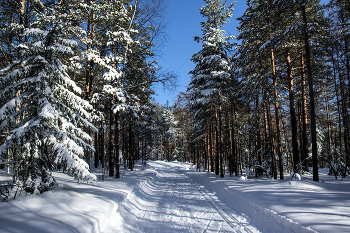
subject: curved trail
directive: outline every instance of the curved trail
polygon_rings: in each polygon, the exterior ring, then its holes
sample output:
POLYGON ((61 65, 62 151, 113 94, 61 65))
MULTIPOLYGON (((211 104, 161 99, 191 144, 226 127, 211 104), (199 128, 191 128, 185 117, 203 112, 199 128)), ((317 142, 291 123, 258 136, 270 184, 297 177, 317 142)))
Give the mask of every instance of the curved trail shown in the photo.
POLYGON ((161 162, 156 162, 152 164, 157 173, 155 177, 140 184, 134 191, 122 204, 118 209, 119 217, 117 220, 120 224, 120 231, 125 232, 224 232, 259 232, 255 227, 249 224, 245 217, 237 214, 218 199, 217 199, 213 193, 209 193, 204 187, 199 185, 186 175, 186 171, 181 169, 183 167, 161 162))

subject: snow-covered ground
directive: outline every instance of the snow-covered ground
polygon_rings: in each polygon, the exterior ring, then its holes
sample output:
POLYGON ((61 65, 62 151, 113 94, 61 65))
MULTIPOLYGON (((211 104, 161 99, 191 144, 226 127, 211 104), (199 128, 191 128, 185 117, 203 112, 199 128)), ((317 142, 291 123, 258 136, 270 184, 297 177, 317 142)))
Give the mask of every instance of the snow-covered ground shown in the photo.
POLYGON ((134 172, 125 171, 125 177, 120 179, 106 178, 104 182, 96 182, 94 186, 82 183, 78 185, 72 178, 62 173, 55 173, 55 178, 59 181, 59 186, 50 191, 40 195, 22 195, 14 200, 0 204, 0 232, 134 232, 314 232, 350 232, 350 182, 348 178, 343 180, 321 174, 320 178, 321 182, 313 182, 310 176, 303 176, 301 180, 292 180, 276 181, 264 178, 256 180, 251 178, 247 180, 236 177, 229 177, 221 178, 214 175, 202 172, 196 172, 194 167, 189 164, 177 162, 169 163, 161 161, 151 162, 144 168, 139 163, 134 172))

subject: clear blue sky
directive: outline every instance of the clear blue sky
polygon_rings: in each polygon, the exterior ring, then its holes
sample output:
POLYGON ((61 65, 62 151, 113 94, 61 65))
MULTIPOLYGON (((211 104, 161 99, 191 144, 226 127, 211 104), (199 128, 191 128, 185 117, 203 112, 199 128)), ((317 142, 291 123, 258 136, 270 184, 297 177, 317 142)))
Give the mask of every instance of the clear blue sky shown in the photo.
MULTIPOLYGON (((164 19, 168 24, 166 32, 169 38, 162 50, 162 56, 158 59, 159 63, 157 64, 166 70, 175 72, 178 76, 177 84, 178 86, 176 90, 167 90, 158 84, 155 88, 156 95, 154 96, 157 102, 165 105, 168 99, 170 107, 175 102, 177 94, 181 91, 185 92, 190 80, 189 72, 196 66, 190 59, 194 53, 199 51, 202 45, 194 41, 194 36, 201 36, 201 29, 200 22, 205 21, 205 18, 201 17, 199 9, 205 4, 205 0, 168 0, 168 8, 164 19)), ((237 36, 238 33, 236 29, 239 23, 236 19, 242 15, 246 8, 246 0, 237 0, 235 5, 231 22, 225 25, 224 29, 227 34, 237 36)), ((321 0, 321 4, 329 2, 329 0, 321 0)), ((228 4, 230 4, 233 0, 228 0, 228 4)))
MULTIPOLYGON (((178 84, 177 90, 168 90, 157 84, 155 90, 157 95, 153 97, 164 106, 169 99, 169 105, 173 105, 177 95, 180 91, 185 92, 190 81, 190 77, 188 73, 190 71, 196 66, 190 59, 194 53, 199 51, 202 45, 194 41, 194 36, 201 36, 201 28, 200 23, 206 19, 202 17, 199 10, 205 4, 205 0, 168 0, 168 8, 164 19, 168 24, 166 32, 168 37, 168 40, 162 50, 162 56, 158 59, 159 63, 157 64, 165 70, 172 71, 178 75, 177 86, 178 84)), ((244 13, 246 6, 246 0, 238 0, 235 5, 231 22, 226 25, 223 29, 230 35, 237 35, 236 27, 238 26, 238 22, 235 18, 239 17, 244 13)), ((228 4, 234 1, 228 0, 228 4)))

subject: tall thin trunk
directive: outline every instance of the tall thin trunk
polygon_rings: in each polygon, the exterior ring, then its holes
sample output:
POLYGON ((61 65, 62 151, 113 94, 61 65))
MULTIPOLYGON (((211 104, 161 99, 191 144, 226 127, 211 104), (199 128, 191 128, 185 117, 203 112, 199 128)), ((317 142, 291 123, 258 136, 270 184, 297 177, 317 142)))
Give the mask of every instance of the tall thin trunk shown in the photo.
POLYGON ((274 54, 274 50, 272 48, 271 51, 271 64, 273 77, 274 95, 275 118, 276 124, 276 131, 277 149, 277 153, 279 160, 279 165, 280 179, 284 179, 283 168, 283 161, 281 149, 281 141, 280 128, 279 109, 278 98, 277 81, 276 70, 274 54))
POLYGON ((94 155, 94 167, 97 168, 98 168, 99 164, 99 155, 100 151, 99 144, 99 136, 98 132, 95 132, 94 141, 95 154, 94 155))
POLYGON ((257 95, 256 100, 256 106, 257 122, 257 133, 256 138, 257 136, 256 143, 256 147, 257 145, 256 152, 257 159, 258 161, 260 166, 262 163, 262 157, 260 153, 261 143, 261 138, 260 123, 259 102, 259 95, 257 95))
POLYGON ((275 151, 274 142, 274 138, 273 136, 274 134, 272 126, 272 117, 271 108, 270 99, 271 98, 267 97, 268 108, 267 106, 268 113, 267 116, 269 132, 270 143, 272 162, 272 167, 271 165, 272 171, 272 173, 275 180, 277 180, 277 168, 275 151))
POLYGON ((132 121, 132 117, 129 123, 129 168, 132 172, 133 168, 133 147, 132 143, 133 145, 132 141, 133 137, 132 139, 132 129, 131 125, 132 121))
MULTIPOLYGON (((276 70, 275 59, 274 50, 270 48, 271 62, 271 66, 274 91, 273 89, 275 114, 276 128, 276 133, 277 149, 277 153, 279 160, 279 165, 280 179, 284 179, 283 168, 283 161, 281 147, 281 138, 280 129, 279 108, 278 98, 277 79, 276 70)), ((267 15, 268 23, 270 26, 270 31, 269 35, 271 41, 272 38, 272 28, 271 28, 269 12, 267 12, 267 15)))
POLYGON ((128 154, 127 150, 126 141, 127 139, 125 133, 125 126, 124 129, 122 131, 122 151, 123 161, 124 169, 128 168, 127 167, 126 160, 127 162, 127 152, 128 154))
POLYGON ((104 138, 105 134, 104 136, 104 126, 103 122, 100 122, 101 126, 100 124, 100 144, 99 142, 100 148, 100 161, 102 165, 102 167, 103 169, 105 165, 104 160, 105 160, 104 155, 105 150, 104 145, 105 145, 104 138))
POLYGON ((299 131, 298 135, 299 139, 299 148, 301 162, 302 160, 303 162, 302 158, 303 154, 302 149, 303 151, 303 145, 302 128, 302 112, 301 108, 302 110, 301 104, 302 106, 301 102, 298 102, 297 106, 298 112, 296 118, 297 116, 298 121, 299 131))
POLYGON ((224 177, 224 164, 223 147, 223 140, 222 133, 223 135, 222 128, 222 113, 221 98, 221 94, 219 91, 219 106, 218 111, 219 125, 218 133, 219 131, 219 146, 220 164, 220 177, 224 177))
POLYGON ((301 85, 302 95, 301 107, 302 115, 302 154, 301 158, 303 162, 304 160, 303 167, 304 165, 306 171, 309 171, 308 164, 309 164, 307 160, 305 160, 308 156, 308 144, 307 119, 306 100, 306 89, 304 63, 304 58, 302 54, 300 59, 301 75, 301 85))
POLYGON ((268 122, 267 117, 268 119, 267 112, 268 114, 267 105, 267 101, 266 92, 267 91, 263 90, 263 103, 264 121, 264 149, 263 159, 265 158, 268 150, 268 143, 269 139, 268 134, 268 122))
MULTIPOLYGON (((231 106, 233 111, 233 117, 232 131, 232 138, 233 160, 233 164, 234 168, 235 176, 238 176, 238 156, 237 145, 236 140, 237 142, 236 136, 237 136, 238 139, 238 135, 236 135, 235 137, 236 131, 235 133, 235 128, 238 129, 238 124, 237 120, 236 111, 235 101, 234 100, 231 106)), ((236 133, 238 134, 238 132, 236 133)))
POLYGON ((116 173, 115 174, 115 178, 120 178, 119 163, 119 149, 120 151, 119 144, 119 112, 117 112, 115 118, 115 150, 115 168, 116 173))
MULTIPOLYGON (((233 123, 233 119, 232 115, 233 115, 232 111, 232 107, 231 108, 230 114, 228 114, 228 131, 229 141, 228 150, 230 151, 228 160, 229 166, 228 164, 230 177, 232 176, 233 172, 233 147, 232 136, 232 132, 233 126, 232 128, 233 123)), ((231 105, 232 106, 232 103, 231 105)))
POLYGON ((306 14, 305 5, 304 3, 301 7, 304 25, 304 36, 306 61, 309 87, 310 105, 311 128, 312 148, 313 170, 313 181, 319 181, 318 168, 317 142, 316 122, 315 105, 314 89, 313 88, 314 84, 313 83, 312 71, 311 56, 311 52, 309 42, 309 36, 307 30, 307 21, 306 14))
MULTIPOLYGON (((109 176, 112 177, 114 176, 114 167, 115 169, 114 162, 114 133, 115 135, 114 129, 115 131, 114 127, 115 127, 113 110, 110 107, 110 112, 109 137, 109 176)), ((113 100, 112 102, 112 107, 113 105, 113 100)))
MULTIPOLYGON (((347 116, 345 120, 346 120, 346 131, 345 133, 347 140, 345 141, 347 150, 345 166, 345 169, 344 176, 347 172, 347 167, 350 166, 350 148, 349 141, 350 143, 349 125, 349 119, 348 109, 347 105, 345 109, 346 111, 346 116, 347 116)), ((345 36, 344 41, 345 51, 346 63, 346 67, 348 82, 350 82, 350 62, 348 44, 348 36, 345 36)), ((349 97, 349 95, 347 92, 347 97, 349 97)), ((349 90, 349 89, 350 88, 346 89, 349 90)))
POLYGON ((291 118, 292 136, 292 140, 293 160, 293 164, 294 164, 293 168, 294 172, 298 172, 298 165, 300 161, 298 146, 298 140, 297 125, 295 109, 294 98, 294 90, 293 83, 292 70, 290 58, 290 53, 288 50, 286 53, 287 69, 287 73, 289 90, 290 114, 291 118))
POLYGON ((212 140, 213 129, 212 131, 213 126, 211 123, 209 126, 209 139, 210 149, 209 147, 210 158, 211 172, 214 172, 214 165, 213 150, 213 138, 212 140))
POLYGON ((209 174, 210 170, 210 161, 209 146, 209 126, 207 126, 207 132, 205 144, 206 148, 205 147, 206 153, 206 170, 209 174))
MULTIPOLYGON (((25 24, 25 10, 26 0, 21 0, 21 6, 19 24, 23 26, 23 29, 26 25, 25 24)), ((21 43, 23 38, 22 38, 24 31, 24 29, 21 30, 21 35, 19 37, 19 43, 21 43)))
MULTIPOLYGON (((330 121, 329 106, 327 93, 325 91, 324 95, 325 93, 325 102, 326 108, 327 124, 327 153, 328 161, 331 161, 331 152, 330 154, 331 146, 331 136, 330 121)), ((324 89, 326 88, 324 85, 324 89)))
POLYGON ((349 133, 349 127, 347 119, 348 119, 347 109, 346 102, 346 97, 345 90, 344 90, 346 86, 344 81, 342 75, 339 75, 340 85, 341 102, 342 116, 344 132, 344 144, 346 155, 346 163, 345 170, 343 176, 344 178, 346 173, 347 167, 348 158, 350 153, 349 142, 349 136, 348 131, 349 133))
POLYGON ((219 129, 218 124, 219 126, 218 112, 216 108, 215 107, 216 121, 215 133, 216 137, 216 148, 215 165, 215 174, 218 175, 219 175, 219 129))
MULTIPOLYGON (((336 70, 337 68, 334 56, 333 54, 332 58, 333 66, 334 80, 334 84, 336 96, 337 103, 338 119, 339 133, 338 131, 339 137, 339 146, 340 154, 342 154, 342 134, 341 117, 341 113, 340 104, 338 88, 337 79, 336 70)), ((340 72, 339 69, 338 67, 338 72, 340 72)), ((334 50, 333 53, 334 55, 334 50)))

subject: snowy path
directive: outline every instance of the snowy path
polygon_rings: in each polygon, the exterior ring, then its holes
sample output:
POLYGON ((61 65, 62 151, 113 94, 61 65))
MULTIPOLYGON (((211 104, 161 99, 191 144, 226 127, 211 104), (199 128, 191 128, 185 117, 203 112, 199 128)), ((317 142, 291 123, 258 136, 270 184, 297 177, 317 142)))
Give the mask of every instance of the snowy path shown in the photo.
POLYGON ((180 166, 176 166, 162 162, 152 163, 157 175, 153 179, 143 182, 127 198, 119 208, 121 227, 121 232, 259 232, 256 228, 248 224, 245 218, 236 214, 217 199, 213 194, 208 192, 204 187, 197 184, 190 178, 186 176, 180 166))

